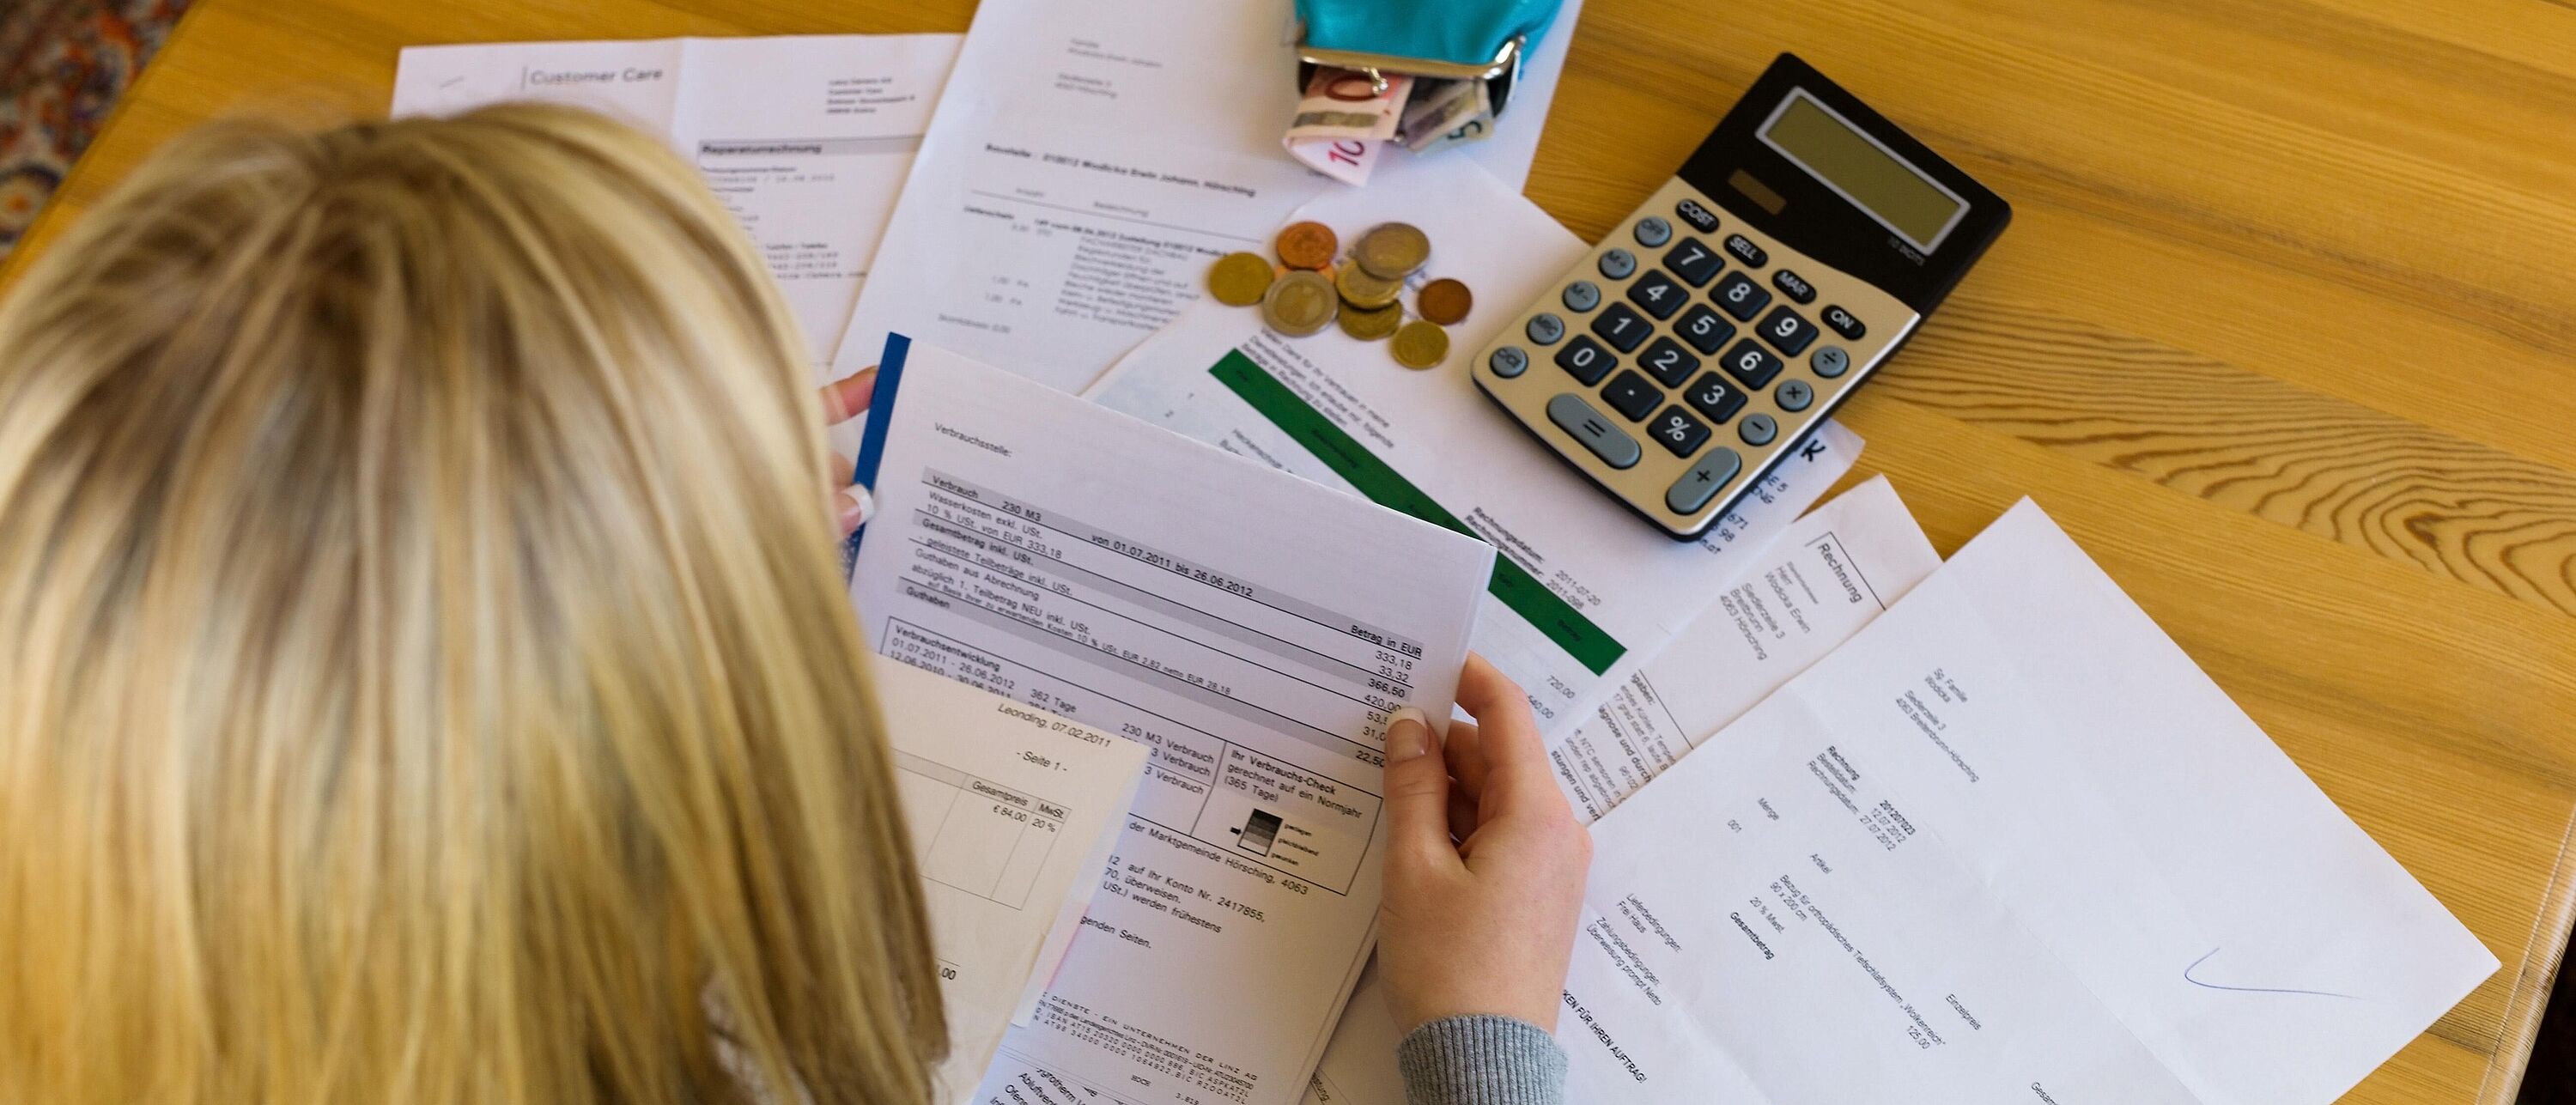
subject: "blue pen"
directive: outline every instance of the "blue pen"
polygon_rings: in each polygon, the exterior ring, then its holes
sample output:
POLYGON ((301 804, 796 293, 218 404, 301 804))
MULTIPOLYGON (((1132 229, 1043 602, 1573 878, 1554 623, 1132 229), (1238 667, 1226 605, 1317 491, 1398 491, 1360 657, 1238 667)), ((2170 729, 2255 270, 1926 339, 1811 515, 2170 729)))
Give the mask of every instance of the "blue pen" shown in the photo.
MULTIPOLYGON (((900 334, 889 334, 881 356, 851 480, 856 485, 872 489, 877 480, 887 432, 910 343, 909 338, 900 334)), ((854 571, 857 555, 866 527, 863 523, 846 541, 843 550, 844 578, 854 571)))

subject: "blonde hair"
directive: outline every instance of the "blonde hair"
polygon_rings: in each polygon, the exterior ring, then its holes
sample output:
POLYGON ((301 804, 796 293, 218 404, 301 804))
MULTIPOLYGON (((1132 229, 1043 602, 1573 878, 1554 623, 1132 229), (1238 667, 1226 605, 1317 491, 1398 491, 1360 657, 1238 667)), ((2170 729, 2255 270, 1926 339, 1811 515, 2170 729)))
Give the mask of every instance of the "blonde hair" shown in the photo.
POLYGON ((518 106, 309 132, 258 122, 221 125, 173 142, 51 250, 0 312, 0 1104, 730 1102, 764 1095, 728 1077, 715 1034, 748 1058, 752 1082, 825 1103, 925 1101, 945 1037, 923 910, 855 626, 834 568, 819 413, 796 329, 752 247, 686 166, 650 139, 579 111, 518 106))

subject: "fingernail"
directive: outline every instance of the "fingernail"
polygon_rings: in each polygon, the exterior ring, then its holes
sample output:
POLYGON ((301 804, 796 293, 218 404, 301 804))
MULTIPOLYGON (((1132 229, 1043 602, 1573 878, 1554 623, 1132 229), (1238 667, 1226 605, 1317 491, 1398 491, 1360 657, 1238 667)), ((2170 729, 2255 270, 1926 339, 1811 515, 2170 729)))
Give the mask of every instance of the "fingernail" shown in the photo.
POLYGON ((867 488, 855 484, 843 490, 842 494, 845 500, 840 510, 840 526, 846 532, 855 530, 866 523, 874 512, 873 497, 867 488))
POLYGON ((1418 708, 1406 706, 1398 709, 1391 716, 1388 729, 1389 757, 1392 761, 1408 760, 1427 753, 1430 734, 1426 715, 1418 708))

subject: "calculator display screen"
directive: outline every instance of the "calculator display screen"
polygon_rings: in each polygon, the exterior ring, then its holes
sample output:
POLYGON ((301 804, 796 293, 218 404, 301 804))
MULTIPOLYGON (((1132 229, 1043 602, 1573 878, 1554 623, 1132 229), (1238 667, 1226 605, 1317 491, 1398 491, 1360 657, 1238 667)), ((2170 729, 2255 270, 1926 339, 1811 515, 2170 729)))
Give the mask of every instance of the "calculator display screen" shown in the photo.
POLYGON ((1918 249, 1929 253, 1966 212, 1966 203, 1938 182, 1929 178, 1803 90, 1793 90, 1758 132, 1764 142, 1918 249))

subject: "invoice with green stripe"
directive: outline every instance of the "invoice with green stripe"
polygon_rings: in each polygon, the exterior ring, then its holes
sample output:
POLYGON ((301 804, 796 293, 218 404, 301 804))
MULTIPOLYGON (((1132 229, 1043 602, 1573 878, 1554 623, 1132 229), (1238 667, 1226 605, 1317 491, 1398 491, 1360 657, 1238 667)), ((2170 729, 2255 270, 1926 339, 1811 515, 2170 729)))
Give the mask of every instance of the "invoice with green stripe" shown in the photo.
POLYGON ((1088 394, 1113 409, 1489 542, 1499 551, 1473 646, 1526 688, 1552 745, 1582 725, 1630 672, 1672 639, 1753 564, 1757 554, 1852 466, 1859 439, 1832 422, 1702 542, 1676 543, 1638 520, 1546 451, 1475 391, 1463 365, 1515 311, 1583 253, 1583 245, 1538 208, 1465 161, 1452 159, 1435 188, 1342 192, 1301 212, 1352 237, 1375 223, 1397 219, 1419 225, 1435 243, 1432 263, 1419 279, 1453 276, 1473 282, 1481 307, 1452 331, 1451 362, 1423 372, 1395 365, 1383 344, 1357 341, 1335 330, 1296 340, 1263 330, 1259 314, 1204 300, 1128 355, 1088 394))

